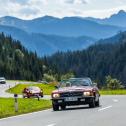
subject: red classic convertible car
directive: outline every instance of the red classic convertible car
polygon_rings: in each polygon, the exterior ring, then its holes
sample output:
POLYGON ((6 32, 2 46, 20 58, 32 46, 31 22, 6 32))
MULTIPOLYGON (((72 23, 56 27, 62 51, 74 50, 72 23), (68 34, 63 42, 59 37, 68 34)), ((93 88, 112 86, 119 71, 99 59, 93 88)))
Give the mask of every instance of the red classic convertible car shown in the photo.
POLYGON ((24 88, 24 89, 22 93, 23 93, 23 98, 27 97, 28 98, 35 96, 36 97, 40 97, 38 96, 43 97, 43 91, 38 87, 34 86, 30 86, 26 88, 24 88))
POLYGON ((99 106, 99 98, 100 96, 99 91, 96 85, 93 84, 90 78, 72 78, 67 81, 68 82, 63 82, 59 84, 58 89, 52 92, 52 102, 53 110, 55 111, 59 110, 59 107, 64 110, 66 107, 67 106, 76 105, 80 105, 89 104, 89 107, 92 108, 96 106, 99 106))

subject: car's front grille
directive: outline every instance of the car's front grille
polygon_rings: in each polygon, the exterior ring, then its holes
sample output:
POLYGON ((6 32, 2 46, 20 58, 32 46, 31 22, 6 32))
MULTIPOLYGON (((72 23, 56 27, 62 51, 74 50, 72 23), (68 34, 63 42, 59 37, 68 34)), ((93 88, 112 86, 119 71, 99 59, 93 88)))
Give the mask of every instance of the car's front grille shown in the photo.
POLYGON ((62 93, 61 92, 60 97, 71 97, 82 96, 83 94, 83 92, 64 92, 66 93, 62 93))

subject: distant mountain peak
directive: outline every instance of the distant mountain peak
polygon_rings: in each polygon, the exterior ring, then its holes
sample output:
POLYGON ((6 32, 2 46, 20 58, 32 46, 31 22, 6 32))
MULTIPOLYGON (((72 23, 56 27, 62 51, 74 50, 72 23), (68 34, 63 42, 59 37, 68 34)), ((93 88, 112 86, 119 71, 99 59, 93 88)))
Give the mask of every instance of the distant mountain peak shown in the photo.
POLYGON ((7 19, 5 20, 17 19, 16 17, 6 16, 2 17, 0 17, 0 19, 7 19))
POLYGON ((126 11, 122 10, 121 10, 117 13, 120 14, 126 14, 126 11))
POLYGON ((33 19, 32 21, 36 21, 41 23, 43 22, 47 23, 45 22, 51 22, 57 20, 59 20, 59 18, 51 16, 45 15, 45 16, 33 19))
POLYGON ((113 19, 117 18, 117 19, 121 18, 121 19, 125 17, 126 17, 126 12, 124 10, 120 10, 117 14, 114 14, 110 16, 111 17, 107 19, 115 18, 113 19))
POLYGON ((49 20, 55 18, 52 16, 46 15, 42 17, 42 19, 49 20))
POLYGON ((16 17, 10 16, 3 16, 5 17, 0 17, 0 20, 5 20, 9 22, 12 21, 22 21, 24 20, 16 17))

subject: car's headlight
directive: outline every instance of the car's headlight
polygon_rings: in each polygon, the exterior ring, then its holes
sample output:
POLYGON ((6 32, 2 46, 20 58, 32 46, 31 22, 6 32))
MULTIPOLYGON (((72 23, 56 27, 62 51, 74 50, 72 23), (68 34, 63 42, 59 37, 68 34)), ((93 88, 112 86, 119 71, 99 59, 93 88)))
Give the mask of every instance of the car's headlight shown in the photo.
POLYGON ((34 92, 30 91, 28 92, 32 94, 34 92))
POLYGON ((91 94, 91 92, 87 91, 82 94, 85 96, 90 96, 91 94))
POLYGON ((59 98, 60 96, 60 94, 56 93, 57 94, 53 94, 52 97, 55 98, 59 98))

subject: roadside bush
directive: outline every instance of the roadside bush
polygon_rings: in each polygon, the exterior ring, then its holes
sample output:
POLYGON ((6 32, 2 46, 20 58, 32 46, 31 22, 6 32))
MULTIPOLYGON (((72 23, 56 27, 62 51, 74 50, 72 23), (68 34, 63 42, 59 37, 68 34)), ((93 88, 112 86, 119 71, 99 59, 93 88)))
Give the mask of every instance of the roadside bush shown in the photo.
POLYGON ((123 87, 122 83, 118 80, 115 78, 110 77, 112 76, 107 76, 106 79, 107 88, 113 90, 118 89, 122 89, 123 87))
POLYGON ((52 75, 44 74, 43 80, 48 81, 46 82, 51 82, 55 81, 55 79, 52 75))
POLYGON ((61 80, 67 80, 67 79, 75 77, 74 73, 70 72, 66 74, 61 76, 61 80))

